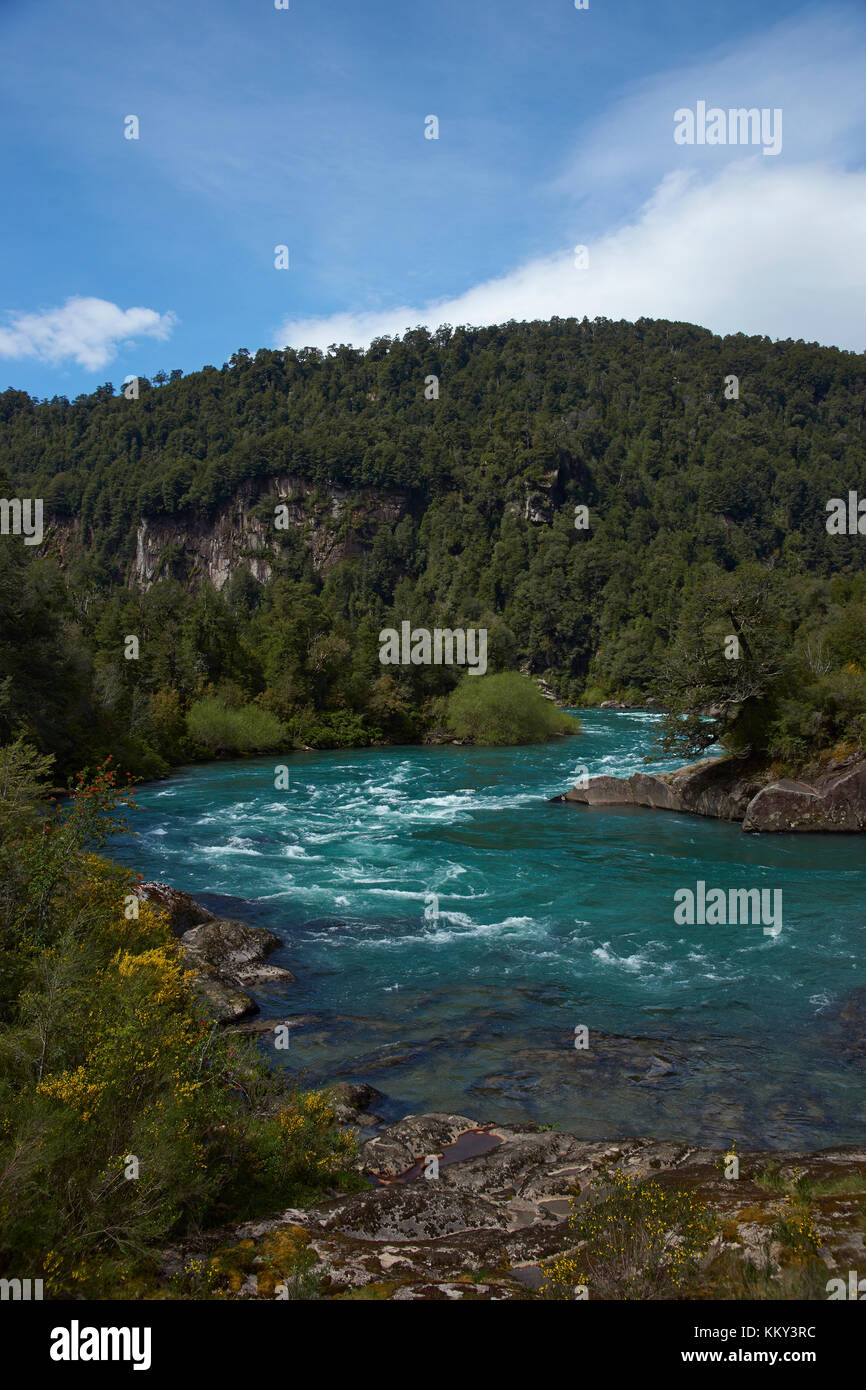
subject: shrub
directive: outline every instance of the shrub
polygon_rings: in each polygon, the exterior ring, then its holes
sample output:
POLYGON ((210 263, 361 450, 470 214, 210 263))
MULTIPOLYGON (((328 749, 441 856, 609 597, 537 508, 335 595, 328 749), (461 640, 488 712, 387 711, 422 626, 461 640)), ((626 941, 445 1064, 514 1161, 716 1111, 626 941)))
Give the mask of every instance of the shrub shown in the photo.
POLYGON ((538 742, 562 734, 579 732, 580 726, 576 718, 562 711, 543 696, 533 680, 515 673, 501 673, 483 676, 466 675, 456 689, 440 705, 443 723, 448 732, 465 741, 483 745, 506 745, 538 742))
POLYGON ((190 737, 196 742, 215 752, 242 753, 268 752, 286 743, 286 732, 277 718, 257 704, 248 704, 233 709, 219 699, 211 697, 194 702, 187 715, 187 727, 190 737))
POLYGON ((379 728, 369 726, 361 715, 348 711, 326 711, 319 713, 308 709, 301 712, 290 724, 292 740, 295 746, 323 749, 346 747, 366 747, 372 743, 381 741, 382 733, 379 728))
POLYGON ((251 1040, 221 1032, 198 1008, 166 914, 147 901, 128 916, 133 878, 87 849, 124 824, 116 806, 131 799, 106 768, 79 780, 68 808, 53 812, 42 806, 38 821, 26 812, 25 797, 36 795, 47 763, 20 744, 0 753, 0 825, 17 838, 0 843, 0 867, 13 856, 17 873, 6 876, 0 906, 0 1276, 44 1278, 47 1297, 102 1297, 142 1290, 160 1243, 208 1226, 311 1200, 324 1190, 353 1182, 354 1135, 338 1130, 326 1096, 298 1092, 280 1075, 271 1073, 251 1040))
POLYGON ((716 1218, 691 1192, 665 1189, 655 1180, 640 1181, 618 1170, 600 1175, 605 1191, 582 1204, 577 1195, 572 1198, 569 1225, 580 1248, 576 1253, 564 1254, 550 1263, 542 1293, 546 1298, 573 1298, 575 1285, 585 1285, 590 1297, 631 1300, 678 1296, 685 1278, 708 1249, 716 1231, 716 1218))

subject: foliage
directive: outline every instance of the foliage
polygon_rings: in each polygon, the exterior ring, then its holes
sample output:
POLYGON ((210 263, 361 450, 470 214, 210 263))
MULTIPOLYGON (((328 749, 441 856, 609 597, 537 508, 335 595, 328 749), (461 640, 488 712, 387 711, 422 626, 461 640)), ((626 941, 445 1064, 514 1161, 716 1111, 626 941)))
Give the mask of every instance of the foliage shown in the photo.
POLYGON ((578 1247, 577 1253, 561 1255, 549 1263, 542 1295, 548 1298, 573 1298, 575 1286, 585 1286, 590 1298, 641 1299, 676 1297, 685 1280, 708 1250, 716 1232, 716 1218, 692 1193, 663 1187, 655 1180, 638 1180, 620 1169, 601 1175, 601 1189, 582 1202, 579 1194, 572 1198, 568 1221, 578 1247))
POLYGON ((486 745, 520 744, 538 742, 558 734, 579 732, 579 723, 573 716, 566 714, 545 698, 532 680, 514 673, 479 676, 466 675, 453 693, 443 702, 442 721, 448 732, 464 741, 486 745))
POLYGON ((187 729, 192 740, 214 752, 247 753, 271 751, 285 742, 285 732, 278 719, 256 704, 245 704, 238 708, 231 708, 216 698, 201 699, 192 705, 187 716, 187 729))
POLYGON ((24 735, 66 775, 112 751, 118 764, 146 777, 202 752, 185 728, 191 706, 231 689, 277 718, 295 746, 420 740, 463 674, 457 667, 382 667, 376 634, 405 620, 424 627, 486 626, 490 673, 519 670, 545 678, 568 703, 657 696, 672 712, 669 750, 689 755, 719 737, 733 751, 798 764, 819 750, 862 749, 866 735, 866 579, 862 572, 862 537, 826 533, 826 502, 866 486, 862 444, 866 404, 866 357, 806 343, 710 333, 687 323, 556 319, 483 328, 418 329, 356 349, 238 352, 226 364, 142 388, 133 402, 107 384, 91 395, 37 402, 19 390, 0 393, 0 448, 13 494, 44 497, 50 531, 42 554, 8 536, 0 550, 0 741, 24 735), (255 555, 272 575, 262 586, 242 558, 219 593, 201 574, 194 544, 240 496, 262 520, 273 519, 278 479, 291 475, 296 518, 287 530, 272 529, 255 555), (129 588, 128 575, 142 518, 173 529, 148 590, 129 588), (742 383, 738 400, 725 399, 722 381, 734 370, 742 383), (123 656, 127 633, 140 639, 140 660, 123 656), (723 656, 728 635, 741 638, 739 660, 723 656), (427 375, 440 378, 440 398, 424 399, 427 375), (589 507, 589 529, 574 528, 577 505, 589 507))
POLYGON ((47 1296, 95 1296, 132 1286, 149 1267, 150 1254, 158 1243, 204 1226, 297 1204, 350 1180, 355 1138, 337 1129, 326 1097, 299 1093, 268 1071, 253 1042, 220 1031, 199 1011, 165 914, 132 895, 133 878, 91 852, 110 832, 123 826, 122 808, 131 798, 107 768, 81 777, 67 807, 29 818, 23 814, 22 787, 37 791, 46 761, 21 742, 0 751, 0 829, 15 827, 17 840, 3 840, 4 867, 19 864, 2 897, 0 1023, 0 1272, 11 1277, 44 1278, 47 1296))

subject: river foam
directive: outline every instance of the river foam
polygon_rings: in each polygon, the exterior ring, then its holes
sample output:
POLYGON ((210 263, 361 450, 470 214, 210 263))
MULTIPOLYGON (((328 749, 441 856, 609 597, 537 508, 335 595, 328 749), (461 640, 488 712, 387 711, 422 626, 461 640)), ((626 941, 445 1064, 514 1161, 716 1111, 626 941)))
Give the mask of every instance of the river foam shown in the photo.
POLYGON ((370 1081, 388 1093, 396 1109, 452 1110, 486 1119, 535 1119, 599 1138, 639 1132, 700 1143, 713 1139, 808 1147, 859 1140, 866 1115, 866 1089, 831 1030, 845 992, 861 984, 862 903, 866 892, 862 842, 855 837, 743 836, 737 826, 669 813, 550 804, 581 768, 623 776, 642 769, 659 717, 644 711, 589 711, 579 737, 520 749, 430 748, 371 749, 280 755, 290 770, 290 789, 276 792, 273 761, 262 759, 184 769, 169 781, 140 789, 136 841, 116 840, 112 852, 149 878, 164 879, 201 897, 215 909, 271 928, 285 940, 274 961, 294 970, 298 984, 262 987, 258 997, 265 1015, 315 1019, 292 1030, 292 1047, 278 1060, 313 1081, 344 1077, 370 1081), (745 927, 682 927, 673 921, 674 892, 702 880, 725 888, 780 888, 784 894, 784 929, 772 939, 745 927), (639 1058, 667 1048, 673 1069, 644 1080, 639 1058), (580 1024, 590 1029, 590 1056, 576 1061, 573 1030, 580 1024))

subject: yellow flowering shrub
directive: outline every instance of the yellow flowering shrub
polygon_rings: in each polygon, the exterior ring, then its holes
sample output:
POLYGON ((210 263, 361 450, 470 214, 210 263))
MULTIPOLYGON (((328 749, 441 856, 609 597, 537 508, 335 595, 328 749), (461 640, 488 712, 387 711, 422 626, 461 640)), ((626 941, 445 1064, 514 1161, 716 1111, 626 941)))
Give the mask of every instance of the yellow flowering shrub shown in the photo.
MULTIPOLYGON (((357 1149, 353 1136, 338 1129, 325 1095, 293 1093, 283 1078, 270 1073, 252 1041, 219 1030, 201 1012, 164 913, 143 901, 136 915, 124 915, 131 879, 92 855, 83 855, 73 891, 58 908, 54 939, 41 950, 19 1005, 22 1028, 34 1030, 15 1093, 0 1089, 0 1267, 26 1268, 47 1279, 51 1294, 98 1295, 128 1288, 132 1297, 153 1244, 192 1226, 248 1217, 314 1198, 332 1186, 356 1181, 349 1168, 357 1149)), ((217 1286, 189 1271, 189 1296, 217 1296, 217 1286)))
POLYGON ((542 1297, 558 1299, 575 1298, 575 1287, 585 1285, 590 1298, 641 1299, 677 1296, 683 1289, 685 1279, 708 1249, 718 1226, 710 1210, 691 1192, 666 1188, 654 1179, 640 1179, 620 1169, 600 1175, 602 1189, 583 1201, 581 1193, 572 1196, 568 1221, 577 1249, 557 1257, 545 1267, 546 1278, 541 1290, 542 1297))
MULTIPOLYGON (((134 896, 135 877, 91 852, 124 825, 115 812, 132 801, 105 764, 91 779, 81 777, 69 805, 49 813, 41 802, 26 815, 5 805, 0 785, 0 824, 13 822, 18 841, 3 861, 7 883, 0 900, 0 1275, 43 1277, 48 1297, 141 1296, 148 1290, 153 1252, 168 1240, 221 1222, 245 1220, 356 1182, 353 1137, 338 1130, 326 1098, 318 1093, 296 1094, 282 1073, 270 1072, 253 1041, 222 1030, 202 1013, 165 911, 134 896)), ((207 1274, 192 1266, 185 1277, 189 1296, 213 1296, 207 1274)), ((33 758, 20 748, 14 754, 26 771, 33 758)))

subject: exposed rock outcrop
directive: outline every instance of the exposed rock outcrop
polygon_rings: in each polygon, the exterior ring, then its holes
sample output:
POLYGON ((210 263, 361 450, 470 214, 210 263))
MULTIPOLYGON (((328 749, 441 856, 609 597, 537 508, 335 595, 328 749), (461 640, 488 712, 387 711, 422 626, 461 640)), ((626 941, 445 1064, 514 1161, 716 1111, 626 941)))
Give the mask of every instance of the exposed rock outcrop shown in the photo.
POLYGON ((196 966, 204 964, 216 971, 219 976, 241 985, 252 985, 275 981, 293 982, 295 977, 289 970, 268 963, 266 958, 282 943, 276 935, 264 928, 252 927, 233 919, 215 918, 184 933, 181 938, 181 944, 189 963, 196 966))
POLYGON ((826 772, 808 781, 784 780, 767 784, 750 802, 744 816, 743 829, 763 831, 825 831, 852 832, 866 830, 866 761, 841 770, 826 772))
POLYGON ((214 918, 185 932, 180 939, 186 962, 196 973, 195 987, 209 1011, 220 1023, 232 1023, 258 1013, 259 1006, 243 986, 279 982, 293 982, 296 977, 288 970, 268 963, 266 958, 280 943, 279 938, 264 928, 250 927, 236 920, 214 918))
POLYGON ((151 901, 167 912, 173 933, 178 937, 187 968, 193 972, 195 989, 210 1014, 220 1023, 235 1023, 257 1014, 260 1008, 245 987, 275 982, 291 983, 296 979, 290 970, 268 963, 267 958, 281 943, 275 934, 261 927, 252 927, 234 919, 216 917, 189 895, 166 884, 146 881, 134 890, 140 899, 151 901))
POLYGON ((140 900, 152 902, 167 913, 172 931, 179 938, 187 931, 203 923, 214 920, 214 915, 201 905, 187 893, 161 882, 147 881, 138 885, 133 891, 140 900))
POLYGON ((828 1276, 863 1266, 865 1250, 859 1210, 866 1191, 866 1149, 850 1147, 815 1153, 763 1152, 740 1155, 740 1177, 734 1182, 725 1178, 719 1152, 668 1142, 632 1139, 615 1142, 587 1142, 567 1133, 543 1132, 531 1125, 480 1125, 463 1115, 432 1114, 407 1117, 361 1147, 359 1166, 367 1175, 399 1172, 408 1162, 439 1153, 470 1129, 483 1129, 498 1142, 485 1153, 439 1167, 437 1176, 375 1186, 225 1231, 166 1252, 163 1274, 172 1276, 189 1256, 216 1255, 216 1268, 232 1271, 228 1296, 270 1298, 301 1250, 314 1260, 321 1295, 332 1298, 372 1297, 393 1300, 522 1300, 535 1296, 551 1257, 576 1251, 575 1236, 567 1221, 571 1197, 602 1181, 602 1169, 619 1168, 637 1178, 653 1177, 660 1185, 688 1191, 718 1217, 718 1233, 705 1261, 706 1290, 722 1289, 733 1260, 746 1259, 758 1268, 770 1256, 772 1280, 781 1272, 781 1252, 770 1236, 775 1222, 789 1210, 786 1192, 799 1175, 816 1185, 814 1219, 828 1276))
POLYGON ((666 774, 635 773, 625 779, 602 775, 551 800, 595 806, 627 805, 695 814, 741 823, 745 832, 807 831, 848 832, 866 831, 866 761, 851 759, 798 780, 772 780, 769 769, 729 758, 708 758, 666 774))
POLYGON ((131 586, 145 589, 166 574, 192 584, 206 577, 220 590, 238 565, 245 562, 255 580, 265 582, 271 577, 273 557, 292 534, 301 536, 308 546, 314 567, 320 574, 348 556, 363 554, 371 547, 378 525, 402 519, 409 507, 405 493, 368 487, 356 495, 334 483, 323 487, 289 474, 245 481, 232 500, 212 518, 190 512, 142 518, 137 528, 135 556, 130 577, 131 586), (271 502, 285 504, 284 526, 277 530, 271 502))
POLYGON ((208 965, 198 965, 194 971, 193 988, 207 1014, 222 1026, 242 1021, 258 1013, 259 1007, 252 995, 229 981, 223 979, 208 965))

